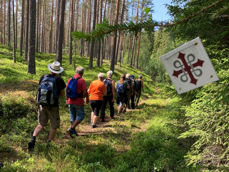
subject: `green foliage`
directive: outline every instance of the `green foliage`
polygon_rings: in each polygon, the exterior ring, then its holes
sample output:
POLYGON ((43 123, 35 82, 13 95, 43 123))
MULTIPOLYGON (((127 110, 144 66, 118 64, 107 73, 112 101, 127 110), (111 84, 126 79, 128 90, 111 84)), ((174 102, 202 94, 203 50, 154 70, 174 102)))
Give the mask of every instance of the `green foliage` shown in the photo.
POLYGON ((209 169, 217 169, 221 170, 225 169, 229 169, 228 159, 229 153, 229 144, 228 146, 229 140, 228 134, 229 123, 228 125, 229 117, 228 99, 229 87, 229 82, 228 53, 228 48, 221 51, 215 46, 211 46, 207 48, 210 55, 213 59, 213 62, 216 66, 220 80, 216 83, 209 85, 204 86, 200 91, 196 92, 196 98, 192 101, 191 105, 186 108, 187 123, 190 128, 185 132, 181 136, 181 138, 187 138, 189 137, 196 138, 196 140, 187 156, 188 165, 194 165, 201 164, 205 167, 209 169))
MULTIPOLYGON (((175 35, 186 40, 192 39, 198 36, 203 39, 207 40, 207 44, 211 44, 219 42, 223 44, 229 45, 228 39, 229 33, 228 19, 229 9, 229 1, 223 1, 208 9, 204 12, 191 19, 186 22, 180 24, 173 27, 173 31, 175 35)), ((188 17, 197 12, 216 2, 215 0, 195 0, 189 1, 183 0, 179 0, 173 5, 169 6, 170 14, 172 14, 174 18, 174 22, 177 22, 188 17)))

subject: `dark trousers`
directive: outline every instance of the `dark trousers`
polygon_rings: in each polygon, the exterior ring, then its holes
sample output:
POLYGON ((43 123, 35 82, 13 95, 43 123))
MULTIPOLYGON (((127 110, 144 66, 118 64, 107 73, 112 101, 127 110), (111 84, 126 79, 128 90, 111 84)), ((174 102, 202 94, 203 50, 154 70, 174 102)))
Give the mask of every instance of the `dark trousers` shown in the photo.
POLYGON ((101 116, 100 117, 101 119, 105 119, 105 111, 107 103, 109 103, 110 111, 110 117, 114 117, 114 102, 112 102, 113 96, 105 96, 103 100, 101 111, 101 116))
POLYGON ((134 109, 135 109, 135 94, 132 94, 131 97, 131 108, 134 109))
POLYGON ((140 91, 136 93, 136 104, 135 105, 137 106, 139 102, 139 100, 141 96, 141 91, 140 91))

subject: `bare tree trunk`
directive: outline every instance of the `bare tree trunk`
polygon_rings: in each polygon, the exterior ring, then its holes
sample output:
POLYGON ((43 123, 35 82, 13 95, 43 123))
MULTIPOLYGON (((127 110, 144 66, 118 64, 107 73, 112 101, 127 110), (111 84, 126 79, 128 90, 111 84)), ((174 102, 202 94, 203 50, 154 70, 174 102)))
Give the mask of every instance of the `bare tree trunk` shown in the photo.
MULTIPOLYGON (((116 56, 115 58, 116 52, 116 45, 117 35, 117 31, 115 31, 114 36, 113 47, 112 56, 110 70, 114 71, 115 65, 115 60, 116 56)), ((119 9, 119 6, 120 0, 116 0, 116 10, 115 19, 115 23, 113 24, 118 24, 119 9)))
POLYGON ((2 44, 3 42, 3 28, 2 24, 3 20, 2 22, 3 14, 3 0, 1 0, 0 3, 0 17, 1 15, 0 24, 1 22, 0 29, 0 34, 1 32, 0 40, 2 44))
POLYGON ((6 29, 5 31, 6 27, 6 23, 5 25, 6 21, 6 0, 4 0, 4 8, 3 21, 3 43, 6 44, 6 39, 5 34, 6 36, 6 29))
POLYGON ((131 54, 131 47, 134 37, 132 38, 131 34, 130 36, 129 34, 129 40, 128 53, 127 64, 128 64, 132 63, 130 61, 131 56, 130 58, 131 54))
MULTIPOLYGON (((101 46, 102 44, 102 51, 101 49, 102 52, 101 63, 100 63, 102 67, 103 62, 103 59, 105 59, 105 47, 106 49, 104 42, 105 44, 105 40, 103 37, 102 41, 101 46)), ((104 7, 103 18, 103 22, 105 20, 106 16, 107 1, 108 0, 105 0, 104 7)))
MULTIPOLYGON (((86 11, 85 2, 86 4, 85 0, 83 0, 81 12, 81 31, 84 32, 85 32, 85 26, 86 20, 85 22, 86 18, 85 11, 86 11)), ((85 40, 81 39, 81 50, 80 55, 81 57, 84 56, 84 47, 85 49, 84 45, 84 41, 85 40)))
POLYGON ((20 56, 22 56, 23 42, 24 36, 23 38, 24 28, 24 11, 25 7, 24 9, 25 4, 25 0, 22 0, 22 14, 21 18, 22 16, 21 27, 21 31, 20 36, 21 34, 20 39, 20 56))
POLYGON ((56 55, 57 62, 58 60, 62 65, 62 54, 63 42, 64 24, 65 8, 65 2, 66 2, 65 0, 61 0, 61 4, 59 5, 61 5, 60 12, 61 12, 60 19, 59 28, 56 29, 59 29, 58 34, 58 42, 57 40, 58 47, 56 55))
MULTIPOLYGON (((94 46, 95 42, 96 41, 92 40, 91 45, 90 59, 89 63, 89 67, 90 69, 93 68, 93 64, 94 50, 94 46)), ((96 13, 97 0, 94 0, 94 9, 93 24, 93 28, 91 29, 95 30, 96 20, 96 15, 97 11, 96 13)))
POLYGON ((72 64, 72 33, 74 25, 74 9, 75 3, 74 5, 74 0, 71 0, 71 8, 70 6, 71 11, 69 12, 71 12, 70 19, 70 29, 69 38, 70 36, 69 41, 70 41, 69 44, 69 64, 72 64))
MULTIPOLYGON (((77 31, 78 29, 78 23, 79 9, 79 0, 76 0, 76 10, 75 21, 74 30, 77 31)), ((75 48, 75 52, 79 51, 78 50, 78 46, 77 46, 79 43, 79 41, 76 41, 75 48)))
MULTIPOLYGON (((97 65, 98 67, 101 66, 101 61, 100 63, 101 59, 100 61, 101 55, 101 40, 98 40, 98 50, 97 65)), ((103 4, 103 0, 100 0, 100 14, 99 23, 102 23, 102 16, 103 4)))
POLYGON ((56 29, 55 44, 54 43, 55 47, 54 45, 55 49, 54 51, 57 52, 58 40, 60 39, 58 38, 59 32, 59 27, 60 13, 60 3, 61 1, 60 0, 56 0, 56 18, 55 16, 56 24, 56 29))
MULTIPOLYGON (((139 58, 140 50, 141 36, 141 32, 139 32, 138 35, 138 42, 137 53, 136 68, 139 68, 139 58)), ((142 1, 141 12, 141 19, 140 19, 142 22, 143 18, 143 13, 144 5, 144 1, 142 1)))
POLYGON ((53 28, 53 12, 54 4, 54 0, 51 0, 51 10, 50 23, 49 38, 49 53, 52 53, 52 42, 53 28))
POLYGON ((36 0, 30 0, 29 11, 29 51, 28 55, 29 53, 28 64, 28 73, 35 74, 36 74, 35 57, 35 43, 36 37, 35 39, 36 35, 36 0))
POLYGON ((18 28, 18 21, 17 23, 18 19, 17 20, 18 16, 18 0, 16 0, 16 10, 15 23, 15 33, 16 41, 16 45, 15 45, 17 49, 17 41, 18 35, 17 37, 18 31, 17 26, 18 28))
POLYGON ((41 48, 41 52, 46 52, 46 20, 45 22, 46 16, 46 1, 43 1, 42 16, 42 35, 41 48))
POLYGON ((131 57, 130 66, 133 66, 134 60, 134 50, 136 42, 136 37, 137 36, 133 37, 133 39, 131 51, 131 57))
MULTIPOLYGON (((87 29, 88 34, 91 30, 91 17, 92 9, 91 0, 88 0, 89 5, 87 6, 89 6, 88 13, 87 28, 87 29)), ((89 57, 90 51, 90 43, 88 40, 87 47, 88 47, 87 52, 87 57, 89 57)))
POLYGON ((27 0, 27 5, 26 3, 27 7, 26 5, 27 8, 26 13, 26 27, 25 42, 25 47, 24 56, 24 60, 27 61, 28 59, 28 44, 29 30, 29 24, 30 26, 29 21, 29 11, 30 9, 29 4, 30 0, 27 0))
POLYGON ((11 31, 10 33, 11 29, 10 25, 11 21, 11 7, 10 3, 11 5, 11 0, 8 0, 8 47, 11 47, 11 39, 10 35, 11 37, 11 31))
POLYGON ((12 0, 12 6, 13 12, 12 10, 13 18, 13 62, 16 63, 16 32, 15 23, 15 19, 14 4, 14 0, 12 0))
POLYGON ((37 0, 37 23, 36 28, 37 26, 36 33, 36 52, 40 51, 39 50, 40 44, 40 2, 41 4, 40 0, 37 0))
MULTIPOLYGON (((120 47, 119 48, 120 43, 120 39, 122 43, 123 36, 123 32, 119 32, 118 42, 116 56, 116 65, 118 60, 119 49, 120 47)), ((122 6, 121 17, 121 24, 123 24, 124 15, 125 7, 125 0, 123 0, 122 6)))

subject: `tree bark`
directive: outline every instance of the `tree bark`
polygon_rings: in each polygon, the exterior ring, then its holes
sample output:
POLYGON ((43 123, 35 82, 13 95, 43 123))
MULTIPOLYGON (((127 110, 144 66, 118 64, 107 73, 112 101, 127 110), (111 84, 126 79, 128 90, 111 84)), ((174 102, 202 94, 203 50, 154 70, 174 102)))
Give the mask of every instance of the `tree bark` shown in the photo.
POLYGON ((51 0, 51 10, 50 23, 49 38, 49 53, 52 53, 52 40, 53 36, 52 38, 53 32, 53 12, 54 4, 54 0, 51 0))
POLYGON ((70 13, 71 11, 70 20, 70 29, 69 33, 70 31, 69 36, 70 38, 69 39, 70 43, 69 41, 69 64, 72 64, 72 33, 74 26, 74 9, 75 3, 74 5, 74 0, 71 0, 71 4, 70 11, 71 9, 70 13))
MULTIPOLYGON (((92 9, 91 0, 88 0, 89 5, 87 6, 89 6, 88 13, 87 28, 87 29, 88 34, 91 30, 91 17, 92 9)), ((90 41, 88 41, 87 46, 88 47, 87 52, 87 57, 89 57, 90 53, 90 41)))
POLYGON ((18 19, 17 20, 18 16, 18 0, 16 0, 16 10, 15 23, 15 33, 16 41, 16 45, 15 45, 17 49, 17 40, 18 36, 16 35, 18 35, 18 31, 17 26, 18 28, 18 21, 17 23, 18 19))
POLYGON ((63 36, 64 30, 64 24, 65 8, 65 2, 66 2, 65 0, 61 0, 61 5, 60 3, 61 7, 60 10, 61 14, 60 15, 60 19, 59 28, 56 29, 60 30, 58 32, 58 38, 57 45, 58 43, 56 57, 57 61, 59 61, 62 65, 62 54, 63 42, 64 34, 63 36))
POLYGON ((28 55, 29 53, 28 64, 28 73, 35 74, 36 74, 35 57, 35 43, 36 37, 35 39, 36 35, 36 0, 30 0, 29 9, 30 9, 29 12, 29 51, 28 55))
POLYGON ((60 4, 61 0, 56 0, 56 18, 55 16, 56 24, 56 30, 55 43, 55 47, 54 45, 55 49, 54 51, 57 52, 58 47, 58 43, 59 37, 58 39, 59 31, 59 27, 60 13, 60 4))
MULTIPOLYGON (((101 40, 98 40, 98 53, 97 62, 97 66, 100 67, 101 65, 101 59, 100 61, 101 57, 101 40)), ((102 14, 103 4, 103 0, 100 0, 100 10, 99 23, 102 23, 102 14)))
POLYGON ((25 0, 22 0, 22 14, 21 18, 22 16, 21 26, 20 41, 20 56, 22 56, 23 43, 24 37, 23 38, 24 28, 24 11, 25 7, 24 9, 25 4, 25 0))
POLYGON ((46 52, 46 20, 45 22, 46 16, 46 3, 48 2, 44 1, 43 1, 42 16, 42 35, 41 39, 42 37, 41 41, 42 39, 41 44, 41 52, 46 52))
POLYGON ((15 23, 15 19, 14 4, 14 0, 12 0, 12 7, 13 11, 12 9, 13 19, 13 62, 16 63, 16 32, 15 23))
POLYGON ((5 37, 6 33, 6 29, 5 31, 6 27, 6 23, 5 25, 6 21, 6 0, 4 0, 4 8, 3 21, 3 43, 6 44, 6 35, 5 37))
MULTIPOLYGON (((93 68, 93 64, 94 50, 94 45, 95 41, 93 40, 92 39, 91 45, 90 56, 89 67, 90 69, 93 68)), ((95 30, 96 20, 96 15, 97 11, 96 13, 97 0, 94 0, 94 11, 93 22, 93 26, 92 30, 95 30)))
POLYGON ((37 20, 36 27, 37 27, 36 32, 36 52, 39 52, 40 48, 40 5, 41 1, 39 0, 37 0, 37 18, 36 16, 37 20))
POLYGON ((29 4, 30 0, 27 0, 27 4, 26 8, 27 6, 26 15, 26 27, 25 42, 25 47, 24 56, 24 60, 27 61, 28 59, 28 44, 29 30, 29 13, 30 9, 29 4))
MULTIPOLYGON (((113 47, 112 56, 110 70, 114 71, 115 65, 115 60, 116 56, 115 58, 116 52, 116 45, 117 35, 117 31, 115 31, 114 36, 113 47)), ((115 25, 118 24, 119 9, 119 4, 120 0, 116 0, 116 8, 115 21, 114 25, 115 23, 115 25)))
POLYGON ((10 33, 11 29, 10 25, 11 21, 11 7, 10 3, 11 5, 11 0, 8 0, 8 47, 11 47, 11 39, 10 35, 11 37, 11 31, 10 33))
POLYGON ((1 15, 0 24, 1 22, 0 29, 1 36, 0 39, 1 43, 3 44, 3 24, 2 26, 3 20, 2 22, 3 16, 3 0, 1 0, 0 3, 0 17, 1 15))

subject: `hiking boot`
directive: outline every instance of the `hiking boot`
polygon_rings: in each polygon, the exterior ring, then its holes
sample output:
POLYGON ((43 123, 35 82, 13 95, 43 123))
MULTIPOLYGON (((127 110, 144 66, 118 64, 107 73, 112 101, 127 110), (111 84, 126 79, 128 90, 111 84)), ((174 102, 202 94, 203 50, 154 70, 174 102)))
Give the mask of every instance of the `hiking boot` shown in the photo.
POLYGON ((31 140, 28 144, 28 150, 31 151, 34 149, 35 145, 35 140, 31 140))
POLYGON ((68 132, 71 138, 72 137, 73 139, 73 135, 77 136, 78 135, 76 131, 74 130, 76 129, 70 128, 69 127, 68 132))
POLYGON ((96 128, 97 126, 98 125, 93 125, 92 123, 91 128, 96 128))

